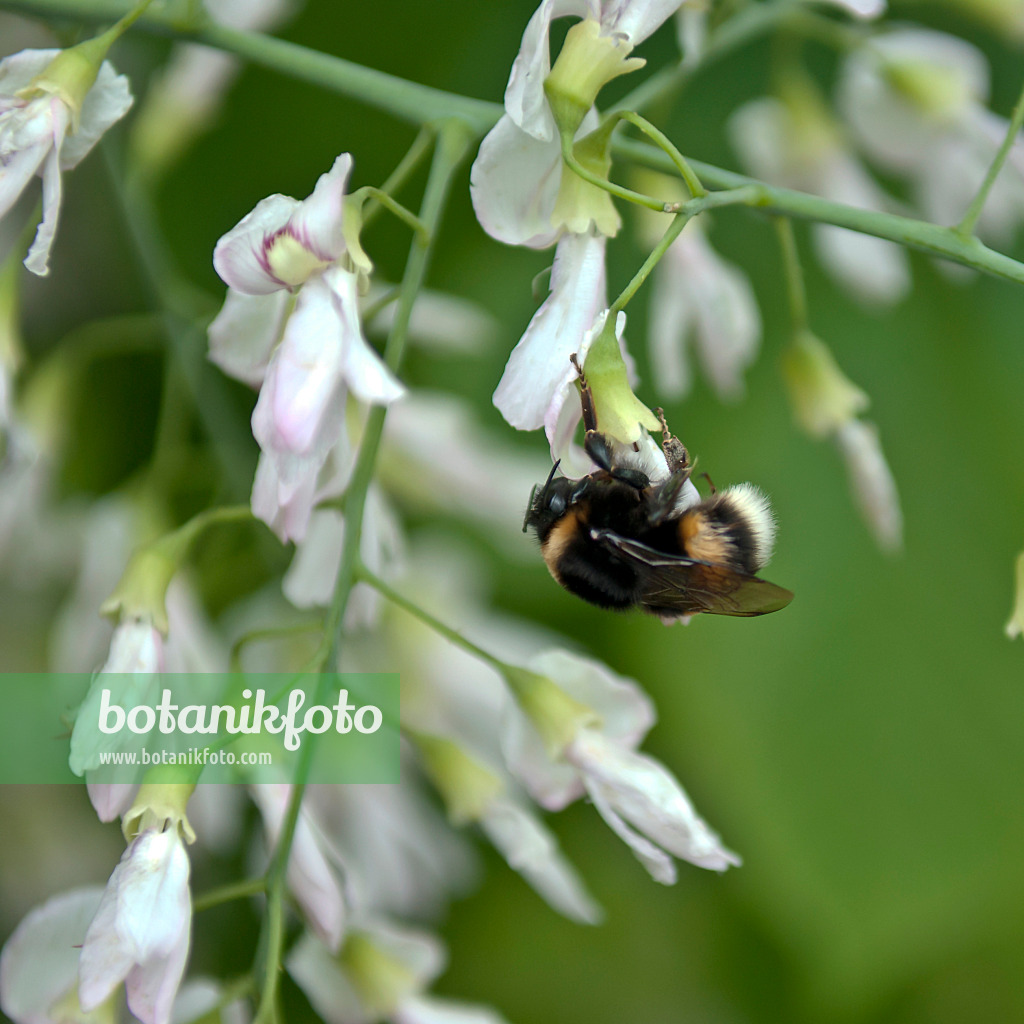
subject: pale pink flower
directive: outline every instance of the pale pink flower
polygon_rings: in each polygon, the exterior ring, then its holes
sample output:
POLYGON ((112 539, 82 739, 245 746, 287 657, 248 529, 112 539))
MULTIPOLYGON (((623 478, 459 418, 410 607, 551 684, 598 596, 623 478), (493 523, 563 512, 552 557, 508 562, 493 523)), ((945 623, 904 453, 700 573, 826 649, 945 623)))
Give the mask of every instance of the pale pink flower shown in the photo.
POLYGON ((0 61, 0 219, 9 212, 34 175, 39 174, 43 182, 43 219, 25 262, 27 269, 41 276, 48 274, 48 261, 56 230, 61 200, 61 173, 74 167, 85 157, 104 133, 127 112, 132 103, 128 80, 117 73, 108 62, 103 62, 95 81, 82 102, 80 110, 75 110, 56 91, 34 90, 36 79, 42 77, 61 50, 26 50, 0 61))
POLYGON ((103 1004, 117 985, 124 981, 129 1009, 144 1024, 169 1024, 174 999, 183 975, 190 945, 191 907, 189 888, 189 859, 176 826, 162 831, 155 829, 144 831, 131 842, 112 874, 82 946, 79 973, 79 997, 82 1009, 88 1012, 103 1004))
POLYGON ((294 309, 287 311, 285 302, 231 297, 212 327, 212 358, 239 378, 254 384, 264 363, 266 368, 251 425, 262 451, 252 495, 253 511, 284 539, 300 539, 307 529, 319 475, 331 450, 343 440, 346 399, 349 393, 367 403, 388 404, 404 390, 364 339, 358 313, 358 285, 371 269, 361 249, 346 240, 344 232, 344 195, 352 158, 344 153, 318 182, 312 196, 301 202, 278 194, 264 200, 217 244, 214 255, 215 268, 232 290, 254 298, 295 291, 294 309), (251 330, 262 314, 266 318, 262 329, 251 330))

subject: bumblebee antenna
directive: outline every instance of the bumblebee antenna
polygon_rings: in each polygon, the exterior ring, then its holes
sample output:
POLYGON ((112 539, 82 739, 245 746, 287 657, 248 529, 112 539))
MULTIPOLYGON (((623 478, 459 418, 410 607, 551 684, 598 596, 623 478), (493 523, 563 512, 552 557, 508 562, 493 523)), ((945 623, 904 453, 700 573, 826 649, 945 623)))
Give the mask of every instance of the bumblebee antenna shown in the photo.
MULTIPOLYGON (((538 485, 534 485, 531 491, 529 502, 523 521, 522 532, 526 533, 528 528, 530 514, 535 509, 535 504, 534 500, 537 494, 538 489, 538 485)), ((543 502, 544 498, 559 467, 561 460, 559 459, 554 464, 543 486, 538 504, 543 502)))

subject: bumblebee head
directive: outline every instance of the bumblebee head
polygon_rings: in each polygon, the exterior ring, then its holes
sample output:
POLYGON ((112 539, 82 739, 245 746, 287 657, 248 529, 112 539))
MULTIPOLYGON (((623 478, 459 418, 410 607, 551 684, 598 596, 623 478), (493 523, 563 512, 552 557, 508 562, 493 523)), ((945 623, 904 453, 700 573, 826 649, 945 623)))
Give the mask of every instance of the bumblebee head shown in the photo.
POLYGON ((555 475, 561 461, 555 463, 547 479, 542 487, 534 486, 524 518, 523 527, 524 534, 531 525, 537 530, 538 536, 542 539, 556 522, 563 516, 572 500, 573 492, 579 482, 562 477, 556 480, 555 475))

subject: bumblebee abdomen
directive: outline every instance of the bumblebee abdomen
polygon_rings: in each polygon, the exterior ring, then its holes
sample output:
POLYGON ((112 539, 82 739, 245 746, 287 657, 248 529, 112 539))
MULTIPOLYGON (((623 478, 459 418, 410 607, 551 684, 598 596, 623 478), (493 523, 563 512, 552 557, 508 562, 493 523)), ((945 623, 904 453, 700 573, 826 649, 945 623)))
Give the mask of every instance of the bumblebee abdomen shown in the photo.
POLYGON ((684 553, 691 558, 715 565, 723 565, 750 575, 754 574, 769 560, 776 526, 766 499, 754 486, 743 484, 718 493, 687 510, 678 521, 678 537, 684 553))
POLYGON ((542 553, 552 577, 567 590, 585 600, 601 607, 613 609, 624 609, 637 605, 639 598, 639 575, 633 567, 607 550, 591 537, 590 528, 576 512, 570 511, 550 531, 542 544, 542 553))

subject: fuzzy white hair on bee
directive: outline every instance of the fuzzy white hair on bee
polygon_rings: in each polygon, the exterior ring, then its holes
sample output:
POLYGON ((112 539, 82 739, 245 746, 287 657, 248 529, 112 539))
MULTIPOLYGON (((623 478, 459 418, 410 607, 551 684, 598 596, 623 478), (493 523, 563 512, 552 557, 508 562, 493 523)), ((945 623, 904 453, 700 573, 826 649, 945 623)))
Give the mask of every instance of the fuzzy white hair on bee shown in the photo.
POLYGON ((687 511, 680 522, 683 545, 691 557, 710 563, 726 565, 752 575, 765 565, 771 556, 776 530, 776 523, 767 497, 754 484, 742 483, 718 492, 687 511))

